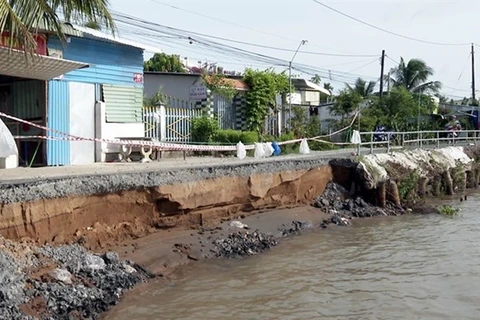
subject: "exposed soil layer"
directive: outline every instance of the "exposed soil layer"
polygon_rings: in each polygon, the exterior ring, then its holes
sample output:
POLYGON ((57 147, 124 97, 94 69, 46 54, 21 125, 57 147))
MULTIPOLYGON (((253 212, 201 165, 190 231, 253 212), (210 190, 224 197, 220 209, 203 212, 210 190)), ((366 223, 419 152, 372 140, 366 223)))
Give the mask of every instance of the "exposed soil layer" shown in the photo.
MULTIPOLYGON (((333 179, 330 166, 324 165, 316 168, 262 174, 221 176, 213 171, 209 179, 191 181, 175 184, 164 184, 137 190, 123 191, 106 194, 97 194, 86 196, 74 196, 25 202, 3 203, 1 207, 0 232, 4 237, 11 239, 30 238, 41 244, 50 243, 61 244, 71 242, 80 242, 90 248, 100 248, 122 242, 129 238, 142 237, 160 229, 184 228, 206 228, 217 225, 225 218, 229 218, 240 212, 247 212, 306 204, 324 191, 326 184, 333 179)), ((62 183, 55 188, 62 188, 62 183)))
MULTIPOLYGON (((242 213, 215 226, 201 226, 194 230, 175 228, 160 230, 145 237, 118 242, 116 247, 109 247, 107 253, 94 253, 77 244, 55 247, 48 245, 38 246, 31 242, 16 242, 2 239, 3 248, 0 252, 0 293, 3 299, 0 303, 0 318, 13 319, 99 319, 100 315, 118 302, 124 291, 151 277, 156 276, 160 279, 171 279, 180 265, 210 258, 236 258, 258 254, 275 246, 286 237, 317 228, 348 225, 350 219, 379 215, 396 215, 405 212, 399 208, 380 209, 366 203, 359 198, 351 198, 351 194, 342 186, 333 182, 325 184, 323 194, 308 206, 282 210, 271 210, 248 216, 242 213)), ((91 233, 98 232, 107 235, 100 225, 98 230, 92 229, 91 233)))

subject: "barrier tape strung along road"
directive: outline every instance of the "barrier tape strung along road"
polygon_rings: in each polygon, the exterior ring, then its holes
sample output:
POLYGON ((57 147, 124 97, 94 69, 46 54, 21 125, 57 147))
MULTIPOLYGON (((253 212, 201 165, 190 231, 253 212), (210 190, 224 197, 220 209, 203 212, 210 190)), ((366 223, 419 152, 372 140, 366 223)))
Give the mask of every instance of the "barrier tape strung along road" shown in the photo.
MULTIPOLYGON (((38 139, 49 140, 72 141, 86 141, 102 143, 106 143, 123 146, 144 148, 147 147, 159 150, 172 151, 236 151, 237 147, 233 145, 231 146, 194 145, 188 144, 168 143, 156 141, 141 141, 131 140, 109 139, 102 139, 76 136, 71 134, 47 127, 34 123, 0 112, 0 116, 18 122, 50 132, 60 135, 62 137, 52 136, 41 136, 37 135, 29 136, 15 136, 14 139, 38 139)), ((317 138, 328 137, 346 130, 352 126, 358 114, 357 113, 349 126, 328 135, 306 138, 309 140, 334 144, 342 145, 345 143, 335 143, 319 139, 317 138)), ((279 146, 301 142, 304 139, 295 139, 291 140, 278 142, 279 146)), ((245 145, 245 150, 255 150, 255 144, 251 144, 249 145, 245 145)))

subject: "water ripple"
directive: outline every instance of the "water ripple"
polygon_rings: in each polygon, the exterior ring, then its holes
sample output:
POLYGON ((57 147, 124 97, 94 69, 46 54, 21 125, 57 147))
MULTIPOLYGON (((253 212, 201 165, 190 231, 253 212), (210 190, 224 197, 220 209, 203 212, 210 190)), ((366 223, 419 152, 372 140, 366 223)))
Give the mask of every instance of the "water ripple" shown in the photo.
POLYGON ((461 203, 462 214, 454 219, 437 215, 357 220, 351 228, 334 228, 292 239, 268 253, 241 261, 218 261, 194 265, 187 273, 187 278, 167 288, 153 284, 147 293, 133 297, 123 302, 108 319, 142 320, 165 319, 220 319, 263 319, 268 320, 341 319, 478 319, 480 312, 480 251, 480 216, 476 212, 480 198, 471 197, 470 201, 461 203))

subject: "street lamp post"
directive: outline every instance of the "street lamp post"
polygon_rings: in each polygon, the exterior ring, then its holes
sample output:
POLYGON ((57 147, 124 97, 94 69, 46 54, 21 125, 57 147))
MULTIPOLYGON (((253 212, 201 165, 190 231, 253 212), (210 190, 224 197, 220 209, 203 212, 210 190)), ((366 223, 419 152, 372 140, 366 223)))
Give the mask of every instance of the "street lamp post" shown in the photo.
POLYGON ((292 58, 289 63, 289 87, 290 91, 289 98, 289 129, 291 129, 292 108, 292 64, 301 47, 302 46, 306 44, 307 44, 308 40, 302 40, 299 45, 292 58))

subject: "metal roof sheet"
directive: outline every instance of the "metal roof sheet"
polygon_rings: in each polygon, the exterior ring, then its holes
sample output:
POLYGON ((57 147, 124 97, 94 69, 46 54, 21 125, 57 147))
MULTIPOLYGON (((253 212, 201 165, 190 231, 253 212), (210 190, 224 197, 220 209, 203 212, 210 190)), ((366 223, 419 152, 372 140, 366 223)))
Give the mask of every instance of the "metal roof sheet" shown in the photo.
POLYGON ((47 80, 53 79, 58 77, 73 70, 84 68, 90 66, 84 63, 34 54, 27 54, 23 51, 22 51, 0 47, 0 74, 16 77, 26 78, 30 79, 47 80))
POLYGON ((101 40, 109 42, 121 44, 141 49, 151 52, 156 53, 160 53, 163 51, 159 48, 142 43, 108 34, 97 30, 86 27, 76 25, 72 24, 73 30, 79 31, 83 33, 83 38, 89 38, 101 40))

